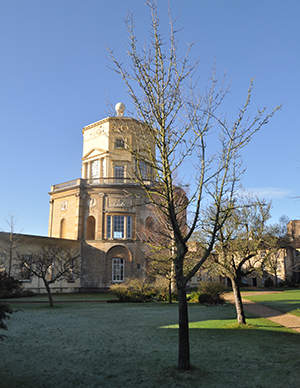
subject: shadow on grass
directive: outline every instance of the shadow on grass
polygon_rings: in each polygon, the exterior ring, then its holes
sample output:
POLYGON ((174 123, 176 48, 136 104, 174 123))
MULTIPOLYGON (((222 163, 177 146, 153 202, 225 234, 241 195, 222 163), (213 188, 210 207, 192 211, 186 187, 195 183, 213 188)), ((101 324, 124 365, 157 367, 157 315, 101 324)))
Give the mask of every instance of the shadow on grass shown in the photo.
MULTIPOLYGON (((217 319, 189 322, 189 326, 190 332, 194 330, 222 330, 226 331, 231 330, 245 331, 249 330, 251 331, 255 330, 261 332, 261 330, 267 331, 271 331, 276 332, 276 336, 280 331, 281 333, 298 334, 298 333, 288 328, 276 323, 261 317, 253 317, 253 314, 249 313, 246 321, 247 321, 245 325, 238 324, 237 320, 231 318, 219 320, 217 319)), ((178 329, 178 324, 173 325, 169 325, 160 327, 160 329, 178 329)))

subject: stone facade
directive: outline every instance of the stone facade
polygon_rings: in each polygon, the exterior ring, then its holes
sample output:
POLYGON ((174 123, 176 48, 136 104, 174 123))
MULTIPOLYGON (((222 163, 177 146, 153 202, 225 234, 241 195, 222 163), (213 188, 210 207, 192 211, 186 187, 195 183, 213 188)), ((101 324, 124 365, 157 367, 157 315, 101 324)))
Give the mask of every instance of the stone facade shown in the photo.
MULTIPOLYGON (((38 254, 42 248, 47 248, 55 246, 59 246, 62 250, 76 252, 81 252, 82 249, 80 241, 64 239, 58 239, 39 236, 20 234, 15 234, 11 235, 10 233, 0 232, 0 271, 5 271, 22 282, 25 289, 31 290, 37 293, 45 293, 46 291, 42 279, 29 275, 24 275, 20 269, 19 263, 21 259, 25 259, 34 254, 38 254)), ((64 292, 78 292, 81 285, 81 279, 78 278, 73 280, 62 280, 50 285, 51 290, 55 293, 64 292)))
MULTIPOLYGON (((143 177, 143 185, 153 186, 154 178, 152 171, 147 162, 147 158, 155 156, 155 145, 147 132, 147 128, 137 121, 119 114, 117 117, 109 117, 87 126, 82 130, 83 140, 82 173, 80 178, 52 186, 50 193, 50 204, 48 238, 44 237, 26 236, 22 237, 23 243, 19 248, 25 251, 34 251, 54 241, 59 245, 74 244, 80 248, 82 272, 81 278, 76 281, 76 285, 66 284, 62 287, 56 286, 63 291, 96 291, 107 290, 111 284, 124 281, 127 277, 144 277, 146 273, 146 261, 145 254, 147 247, 140 237, 139 232, 146 223, 146 219, 153 216, 153 211, 146 203, 143 187, 135 181, 133 172, 136 171, 136 162, 130 151, 139 149, 143 138, 150 147, 150 154, 144 156, 144 160, 138 167, 143 177)), ((37 279, 31 279, 23 284, 27 287, 40 292, 40 286, 37 279)), ((120 109, 123 114, 124 107, 122 103, 120 109)))
MULTIPOLYGON (((137 149, 137 135, 147 130, 135 119, 120 117, 110 117, 83 128, 82 178, 52 186, 50 194, 49 237, 72 239, 86 242, 82 256, 84 273, 81 283, 81 288, 85 290, 107 289, 112 283, 122 281, 127 277, 144 277, 146 273, 145 244, 139 239, 139 231, 145 224, 146 219, 154 214, 146 204, 144 192, 141 186, 135 182, 134 177, 135 161, 130 150, 137 149)), ((153 185, 154 177, 146 161, 143 166, 144 184, 153 185)), ((155 154, 155 147, 149 136, 149 142, 153 158, 155 154)))
MULTIPOLYGON (((43 247, 55 244, 65 248, 75 248, 80 251, 82 273, 80 278, 73 282, 62 281, 51 286, 55 292, 100 291, 105 291, 114 283, 121 282, 130 277, 145 277, 147 270, 146 254, 147 249, 140 232, 155 221, 153 206, 148 206, 143 188, 134 178, 137 167, 132 150, 141 150, 141 143, 146 140, 148 151, 150 145, 150 154, 144 154, 144 161, 139 164, 138 169, 144 185, 155 188, 155 178, 147 160, 155 157, 155 145, 147 131, 147 127, 134 119, 120 116, 106 118, 83 128, 83 149, 81 178, 51 186, 48 237, 21 235, 13 235, 17 242, 11 255, 12 260, 8 260, 9 242, 9 233, 0 233, 0 271, 7 271, 18 254, 27 254, 36 252, 43 247)), ((300 221, 291 221, 288 225, 288 232, 291 237, 291 246, 278 251, 278 267, 277 274, 279 281, 294 277, 300 272, 300 221)), ((32 278, 23 280, 24 287, 39 292, 45 291, 41 280, 32 278)), ((267 271, 262 278, 253 276, 247 280, 249 285, 261 286, 269 275, 267 271)), ((196 275, 190 285, 197 286, 196 275)))

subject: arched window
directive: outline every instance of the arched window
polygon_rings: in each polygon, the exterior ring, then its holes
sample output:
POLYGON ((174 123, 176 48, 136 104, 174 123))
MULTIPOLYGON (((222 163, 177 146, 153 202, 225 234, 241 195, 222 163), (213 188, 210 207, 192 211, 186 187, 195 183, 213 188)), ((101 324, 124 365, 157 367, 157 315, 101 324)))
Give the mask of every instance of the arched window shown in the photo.
POLYGON ((66 238, 66 221, 64 217, 62 220, 61 218, 60 225, 60 238, 66 238))
POLYGON ((89 216, 87 219, 86 224, 86 240, 95 240, 95 226, 96 222, 94 217, 93 216, 89 216))
POLYGON ((107 253, 107 265, 108 263, 107 270, 109 271, 107 275, 109 276, 109 272, 111 271, 111 279, 112 283, 122 282, 125 280, 126 268, 127 268, 127 276, 129 277, 133 275, 132 270, 132 265, 130 264, 132 260, 130 252, 125 246, 116 245, 109 249, 107 253))

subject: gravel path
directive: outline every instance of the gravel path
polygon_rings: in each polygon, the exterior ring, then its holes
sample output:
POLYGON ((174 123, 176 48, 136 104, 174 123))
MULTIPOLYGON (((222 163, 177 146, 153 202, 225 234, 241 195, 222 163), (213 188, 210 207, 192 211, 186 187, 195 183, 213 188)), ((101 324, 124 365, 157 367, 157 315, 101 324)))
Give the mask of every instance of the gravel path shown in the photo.
MULTIPOLYGON (((262 305, 242 298, 243 305, 245 310, 272 321, 276 323, 289 328, 299 333, 300 333, 300 317, 298 317, 288 313, 283 313, 279 311, 262 305)), ((225 294, 225 299, 229 302, 233 304, 235 303, 233 294, 225 294)), ((244 296, 253 295, 254 293, 248 292, 250 293, 244 293, 244 296)), ((261 293, 255 292, 255 296, 261 293)), ((277 293, 275 292, 269 292, 267 293, 277 293)), ((267 292, 260 292, 265 293, 267 292)))

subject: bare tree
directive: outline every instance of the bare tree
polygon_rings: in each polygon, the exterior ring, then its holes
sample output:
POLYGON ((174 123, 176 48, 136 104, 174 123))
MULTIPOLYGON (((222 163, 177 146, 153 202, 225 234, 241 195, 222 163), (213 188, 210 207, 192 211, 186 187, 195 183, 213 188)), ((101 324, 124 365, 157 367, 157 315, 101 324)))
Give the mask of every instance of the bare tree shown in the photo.
POLYGON ((284 238, 288 237, 287 236, 287 225, 290 221, 290 218, 286 215, 285 214, 281 216, 278 221, 278 229, 279 237, 284 238))
MULTIPOLYGON (((206 266, 210 271, 214 270, 218 274, 230 278, 234 294, 238 324, 245 324, 246 322, 242 300, 240 292, 240 283, 243 277, 252 273, 258 274, 262 273, 262 266, 268 262, 269 258, 274 256, 278 248, 277 227, 269 226, 267 223, 271 216, 270 215, 271 202, 267 202, 254 197, 250 195, 241 197, 236 200, 235 207, 231 209, 228 218, 220 225, 216 234, 216 242, 214 250, 209 259, 206 266)), ((209 212, 209 217, 214 218, 214 215, 209 212)))
MULTIPOLYGON (((131 133, 136 140, 135 148, 128 145, 127 149, 136 160, 135 179, 144 189, 145 195, 155 207, 157 212, 165 215, 171 225, 174 248, 173 260, 179 303, 179 344, 178 369, 190 369, 190 358, 186 286, 188 281, 200 268, 212 251, 217 232, 222 226, 230 211, 232 199, 241 174, 240 151, 260 128, 267 123, 279 106, 267 115, 265 109, 259 110, 251 121, 245 111, 249 108, 253 84, 251 80, 245 103, 238 111, 236 119, 230 122, 217 111, 229 90, 222 81, 219 87, 214 69, 209 79, 211 84, 202 95, 198 90, 196 76, 197 63, 190 65, 188 58, 192 45, 188 46, 186 55, 182 58, 178 54, 177 31, 170 12, 170 31, 167 42, 161 33, 156 1, 147 1, 151 14, 151 26, 150 45, 145 44, 140 48, 135 32, 133 15, 129 14, 126 21, 129 38, 127 53, 130 64, 117 60, 113 50, 108 48, 114 70, 121 76, 127 87, 128 93, 134 107, 134 115, 141 125, 137 132, 131 133), (188 273, 184 274, 184 263, 188 249, 188 242, 201 221, 202 206, 209 200, 214 208, 214 218, 207 227, 207 240, 203 255, 188 273), (186 178, 191 185, 191 194, 189 200, 181 206, 176 205, 178 189, 174 179, 181 171, 189 171, 186 178), (180 227, 181 214, 190 209, 189 226, 184 232, 180 227), (154 185, 150 185, 145 182, 145 167, 156 181, 154 185), (223 203, 226 198, 229 207, 224 209, 223 203)), ((121 124, 122 117, 116 117, 116 123, 121 124)))
POLYGON ((266 259, 268 260, 265 260, 265 264, 268 270, 268 274, 269 273, 274 276, 275 280, 275 287, 279 286, 278 285, 278 270, 280 266, 280 260, 279 262, 280 254, 280 250, 278 250, 275 252, 266 259))
POLYGON ((16 227, 17 223, 16 216, 14 213, 9 213, 7 219, 5 219, 7 226, 6 230, 7 228, 6 236, 7 244, 3 244, 2 247, 5 251, 8 257, 8 270, 7 272, 8 276, 11 276, 12 264, 14 251, 15 251, 18 245, 18 243, 20 239, 20 232, 16 233, 16 227))
MULTIPOLYGON (((140 228, 139 236, 142 241, 146 242, 150 249, 146 252, 147 264, 147 275, 151 278, 162 277, 167 280, 168 283, 169 303, 172 303, 172 292, 175 278, 174 277, 174 262, 173 260, 175 249, 173 234, 173 230, 168 218, 164 212, 158 212, 151 202, 148 206, 152 209, 152 217, 148 217, 145 222, 145 225, 140 228)), ((186 193, 182 190, 178 188, 176 199, 176 208, 183 208, 187 200, 186 193)), ((186 212, 180 212, 179 226, 182 232, 185 232, 187 227, 186 220, 186 212)), ((159 195, 153 195, 153 199, 155 198, 156 203, 160 202, 159 195)))
POLYGON ((44 247, 40 252, 36 253, 22 254, 18 253, 18 258, 16 266, 19 270, 21 279, 27 279, 31 276, 35 276, 43 281, 49 299, 49 303, 52 308, 53 304, 53 298, 52 298, 50 285, 61 280, 73 281, 80 276, 80 255, 79 251, 74 251, 57 246, 44 247))

